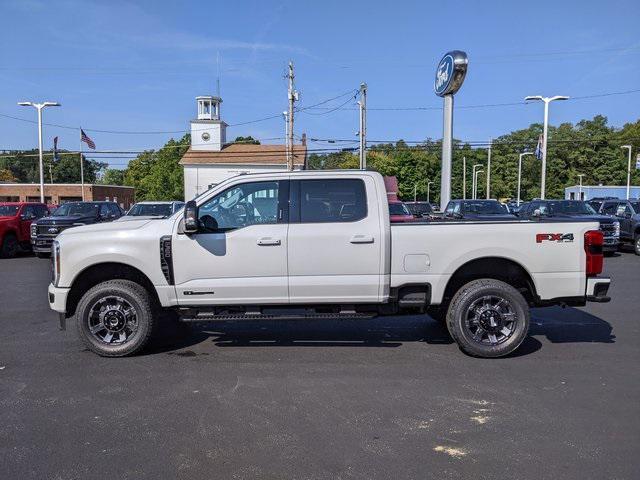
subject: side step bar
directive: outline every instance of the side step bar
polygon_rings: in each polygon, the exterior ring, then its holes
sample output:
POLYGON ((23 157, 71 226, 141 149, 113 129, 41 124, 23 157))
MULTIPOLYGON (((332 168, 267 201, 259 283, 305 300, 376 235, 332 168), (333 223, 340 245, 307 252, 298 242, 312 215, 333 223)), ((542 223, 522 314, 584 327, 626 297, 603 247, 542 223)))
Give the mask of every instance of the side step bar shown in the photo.
POLYGON ((368 319, 373 318, 378 315, 374 313, 341 312, 339 313, 318 313, 296 314, 291 313, 275 314, 266 314, 249 312, 247 313, 222 313, 218 314, 210 312, 198 312, 195 314, 181 314, 180 319, 181 322, 199 322, 220 321, 257 320, 312 320, 316 319, 320 320, 325 319, 368 319))

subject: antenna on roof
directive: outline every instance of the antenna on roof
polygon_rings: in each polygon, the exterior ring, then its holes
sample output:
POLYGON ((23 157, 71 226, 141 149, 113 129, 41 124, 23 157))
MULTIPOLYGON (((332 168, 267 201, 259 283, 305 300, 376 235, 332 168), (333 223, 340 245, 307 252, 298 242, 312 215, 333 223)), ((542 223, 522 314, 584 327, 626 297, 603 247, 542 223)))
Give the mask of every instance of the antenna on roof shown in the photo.
POLYGON ((216 96, 220 98, 220 54, 218 50, 217 55, 217 71, 216 90, 216 96))

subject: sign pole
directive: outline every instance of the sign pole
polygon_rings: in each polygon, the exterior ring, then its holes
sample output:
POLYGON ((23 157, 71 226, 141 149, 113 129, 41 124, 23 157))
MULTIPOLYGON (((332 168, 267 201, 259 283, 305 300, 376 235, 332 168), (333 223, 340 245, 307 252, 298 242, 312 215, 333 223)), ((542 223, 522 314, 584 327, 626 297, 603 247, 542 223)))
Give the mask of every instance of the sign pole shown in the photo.
POLYGON ((440 208, 443 213, 451 197, 451 179, 452 157, 453 125, 453 111, 454 99, 453 94, 448 94, 443 97, 444 108, 443 119, 442 161, 441 169, 440 204, 440 208))

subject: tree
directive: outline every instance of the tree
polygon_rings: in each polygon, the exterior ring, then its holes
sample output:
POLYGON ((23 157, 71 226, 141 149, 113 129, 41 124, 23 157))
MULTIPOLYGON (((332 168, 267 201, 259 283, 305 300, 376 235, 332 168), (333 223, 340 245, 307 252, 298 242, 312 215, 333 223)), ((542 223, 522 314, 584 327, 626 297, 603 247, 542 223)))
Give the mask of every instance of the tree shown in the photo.
POLYGON ((3 169, 0 169, 0 182, 9 183, 15 183, 17 180, 9 169, 5 168, 1 168, 3 169))
POLYGON ((101 178, 100 183, 106 185, 124 185, 124 177, 125 171, 120 169, 107 168, 101 178))
POLYGON ((242 136, 238 136, 234 141, 234 143, 239 143, 250 144, 259 145, 260 143, 259 141, 255 139, 251 136, 244 137, 242 136))

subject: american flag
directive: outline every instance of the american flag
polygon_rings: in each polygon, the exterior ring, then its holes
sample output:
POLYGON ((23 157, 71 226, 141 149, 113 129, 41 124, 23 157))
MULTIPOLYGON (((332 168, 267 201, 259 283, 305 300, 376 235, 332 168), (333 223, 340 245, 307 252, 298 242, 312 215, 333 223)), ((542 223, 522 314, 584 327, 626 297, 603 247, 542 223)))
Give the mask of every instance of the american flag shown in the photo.
POLYGON ((87 144, 87 146, 91 149, 95 150, 96 146, 94 142, 91 138, 87 136, 85 132, 81 129, 81 141, 87 144))
POLYGON ((534 153, 537 159, 540 160, 542 159, 542 147, 543 141, 543 137, 542 133, 539 137, 539 139, 534 153))

